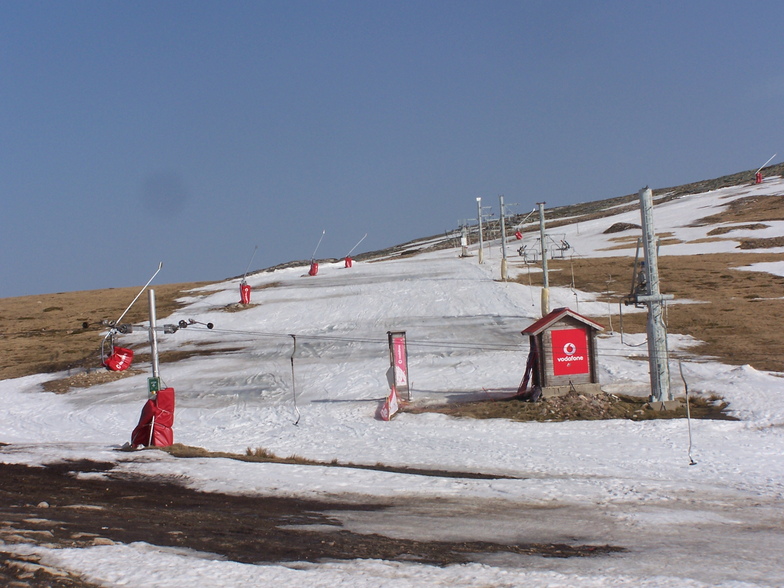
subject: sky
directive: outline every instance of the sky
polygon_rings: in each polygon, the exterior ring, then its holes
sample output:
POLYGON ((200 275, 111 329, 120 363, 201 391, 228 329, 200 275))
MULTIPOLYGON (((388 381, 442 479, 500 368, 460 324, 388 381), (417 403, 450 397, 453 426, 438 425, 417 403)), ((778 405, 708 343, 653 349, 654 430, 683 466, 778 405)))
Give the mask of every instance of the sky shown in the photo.
POLYGON ((690 1, 678 3, 553 1, 281 2, 0 2, 0 244, 3 254, 0 297, 142 285, 163 261, 157 283, 218 280, 243 274, 258 246, 250 271, 293 260, 345 256, 367 232, 356 254, 455 229, 461 220, 477 218, 477 196, 498 216, 498 196, 503 194, 510 212, 528 212, 540 201, 550 207, 634 193, 646 185, 661 188, 757 168, 784 147, 783 3, 690 1))

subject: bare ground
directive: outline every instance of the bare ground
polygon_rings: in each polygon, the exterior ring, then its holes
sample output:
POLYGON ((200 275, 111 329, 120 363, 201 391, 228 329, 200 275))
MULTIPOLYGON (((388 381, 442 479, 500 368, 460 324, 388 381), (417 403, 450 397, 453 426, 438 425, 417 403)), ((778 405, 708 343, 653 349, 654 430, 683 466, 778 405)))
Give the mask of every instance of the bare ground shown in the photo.
POLYGON ((42 468, 0 463, 0 582, 8 586, 31 586, 84 587, 93 586, 77 576, 42 564, 37 557, 16 555, 2 544, 33 543, 52 548, 84 547, 141 541, 164 547, 187 548, 248 564, 355 559, 362 558, 425 563, 437 565, 475 561, 485 554, 510 553, 559 558, 600 556, 625 550, 620 546, 553 543, 506 544, 483 541, 424 541, 392 538, 377 534, 360 534, 345 530, 332 513, 343 511, 380 511, 393 506, 382 501, 366 502, 324 502, 283 497, 241 496, 200 492, 185 488, 175 479, 154 479, 122 475, 111 472, 115 464, 82 461, 51 464, 42 468), (77 477, 77 472, 103 472, 99 479, 77 477))

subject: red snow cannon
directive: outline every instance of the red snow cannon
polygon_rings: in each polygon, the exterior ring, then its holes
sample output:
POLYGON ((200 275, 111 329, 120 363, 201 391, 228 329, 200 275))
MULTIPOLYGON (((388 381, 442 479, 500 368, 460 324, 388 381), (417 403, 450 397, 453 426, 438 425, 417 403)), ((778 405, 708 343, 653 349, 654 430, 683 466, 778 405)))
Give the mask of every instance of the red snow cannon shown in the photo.
POLYGON ((109 369, 113 371, 122 371, 126 370, 131 366, 134 354, 133 350, 121 347, 113 346, 112 349, 112 354, 104 361, 104 365, 109 369))
POLYGON ((316 261, 312 261, 308 273, 309 276, 315 276, 319 273, 318 272, 319 267, 317 262, 316 261))
POLYGON ((135 447, 150 446, 162 447, 173 445, 173 430, 175 399, 175 390, 169 387, 158 391, 156 397, 147 401, 144 406, 138 424, 132 433, 131 445, 135 447))
POLYGON ((251 297, 251 287, 247 283, 243 281, 240 285, 240 304, 249 304, 251 297))
POLYGON ((519 230, 515 232, 515 236, 517 240, 522 240, 522 234, 519 230))
POLYGON ((353 261, 351 257, 349 256, 348 255, 345 259, 345 268, 351 268, 353 265, 353 261))

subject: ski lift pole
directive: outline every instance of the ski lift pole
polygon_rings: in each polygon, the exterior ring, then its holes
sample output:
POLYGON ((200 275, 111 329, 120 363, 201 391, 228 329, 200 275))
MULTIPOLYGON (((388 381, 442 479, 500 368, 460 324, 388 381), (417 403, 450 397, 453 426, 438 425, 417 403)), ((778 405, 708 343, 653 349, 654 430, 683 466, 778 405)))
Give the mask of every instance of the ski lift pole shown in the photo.
POLYGON ((319 248, 325 234, 325 229, 324 229, 315 249, 311 258, 311 262, 315 259, 316 253, 318 249, 319 248))
POLYGON ((244 283, 246 277, 254 258, 258 248, 257 244, 254 248, 254 250, 249 262, 243 275, 242 282, 244 283))
POLYGON ((293 346, 292 353, 290 357, 291 368, 292 384, 292 395, 294 408, 297 416, 296 420, 293 424, 296 426, 301 418, 301 414, 299 410, 297 405, 296 392, 295 369, 294 362, 297 349, 297 344, 296 335, 291 334, 293 341, 293 346))
POLYGON ((543 285, 541 295, 541 307, 542 317, 546 316, 550 311, 549 304, 549 281, 547 259, 547 250, 545 228, 545 221, 544 208, 545 202, 537 203, 539 212, 540 240, 542 259, 543 285))
POLYGON ((499 194, 500 208, 500 216, 501 238, 501 250, 502 254, 501 269, 501 281, 507 281, 508 276, 507 265, 506 242, 505 215, 506 215, 505 209, 504 196, 499 194))
POLYGON ((115 322, 115 325, 119 324, 124 317, 133 305, 138 299, 153 280, 155 278, 162 268, 162 261, 161 261, 156 271, 152 276, 142 288, 133 300, 125 310, 115 322))
POLYGON ((775 158, 777 154, 775 154, 769 158, 758 170, 756 170, 755 174, 758 173, 766 166, 775 158))
POLYGON ((150 319, 149 336, 151 351, 152 377, 157 380, 159 376, 158 345, 157 347, 156 321, 157 323, 156 312, 155 293, 154 289, 150 289, 148 293, 150 319))
POLYGON ((350 257, 353 252, 361 243, 367 236, 367 233, 365 233, 365 234, 357 243, 348 253, 346 257, 350 257))

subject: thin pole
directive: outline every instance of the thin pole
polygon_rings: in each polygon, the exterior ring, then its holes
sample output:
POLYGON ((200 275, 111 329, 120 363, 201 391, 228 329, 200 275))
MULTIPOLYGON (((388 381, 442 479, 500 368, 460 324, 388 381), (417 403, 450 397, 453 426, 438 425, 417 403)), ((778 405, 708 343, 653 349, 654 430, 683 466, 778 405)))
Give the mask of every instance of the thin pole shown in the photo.
POLYGON ((756 170, 755 174, 759 172, 771 161, 775 158, 777 154, 775 154, 770 158, 757 170, 756 170))
POLYGON ((295 371, 294 361, 297 349, 296 335, 291 334, 293 341, 293 346, 292 353, 290 357, 291 368, 292 382, 292 393, 294 408, 297 416, 296 421, 293 423, 296 427, 301 417, 301 415, 297 405, 296 396, 295 371))
POLYGON ((159 378, 159 367, 156 325, 157 320, 156 315, 156 308, 155 293, 154 289, 150 289, 148 292, 150 319, 149 338, 151 347, 151 352, 152 374, 153 378, 159 378))
POLYGON ((124 317, 133 305, 161 270, 162 268, 162 261, 161 261, 156 271, 152 276, 142 288, 133 300, 125 310, 115 322, 115 325, 119 324, 124 317))
POLYGON ((481 196, 476 198, 478 210, 478 220, 479 242, 478 259, 478 263, 483 264, 483 238, 482 217, 481 196))
POLYGON ((502 263, 501 261, 501 281, 507 281, 508 277, 507 266, 506 243, 505 213, 504 195, 499 195, 500 207, 500 215, 501 237, 502 263))
POLYGON ((257 244, 254 248, 254 250, 249 262, 243 275, 242 281, 244 284, 246 276, 249 270, 251 264, 254 258, 258 248, 257 244))
POLYGON ((311 261, 315 259, 316 253, 318 249, 319 248, 325 234, 325 229, 324 229, 315 249, 311 258, 311 261))
POLYGON ((545 229, 545 223, 544 208, 545 202, 537 203, 539 211, 540 236, 542 260, 543 282, 543 287, 541 297, 541 309, 543 317, 549 314, 549 281, 547 259, 547 253, 545 229))
POLYGON ((351 255, 356 248, 361 244, 363 240, 367 237, 367 233, 365 233, 365 234, 349 252, 348 251, 347 257, 351 255))

